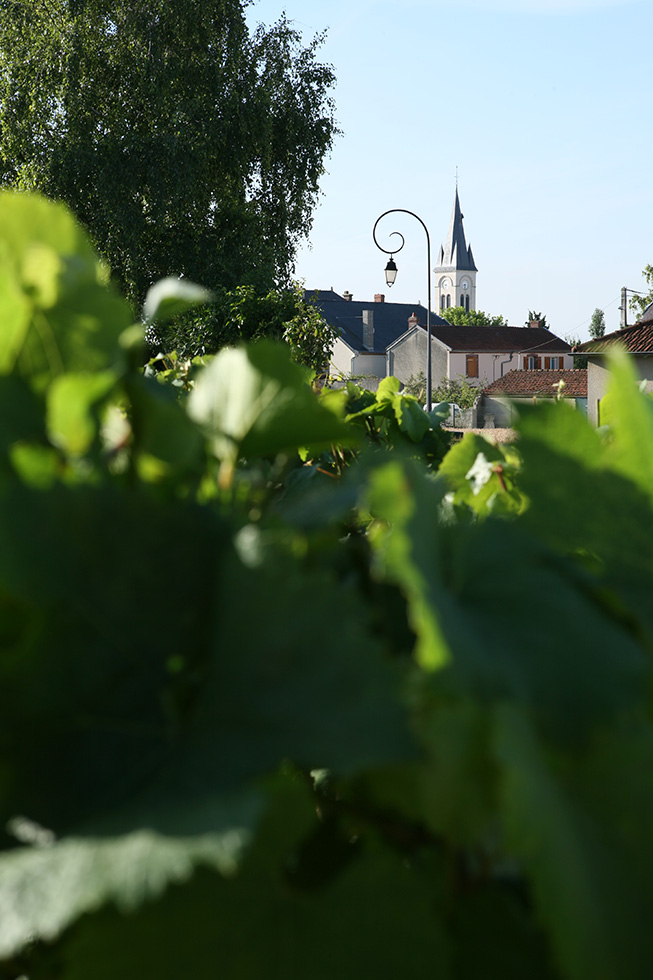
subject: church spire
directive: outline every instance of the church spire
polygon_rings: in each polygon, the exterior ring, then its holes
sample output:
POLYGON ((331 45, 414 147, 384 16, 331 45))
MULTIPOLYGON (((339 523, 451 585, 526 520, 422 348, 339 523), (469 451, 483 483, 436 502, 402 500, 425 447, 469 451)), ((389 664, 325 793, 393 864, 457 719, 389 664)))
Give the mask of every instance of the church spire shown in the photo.
POLYGON ((437 264, 434 270, 436 281, 436 292, 441 315, 446 316, 446 310, 452 306, 460 306, 468 311, 476 309, 476 280, 477 270, 471 248, 467 246, 463 225, 463 216, 460 206, 457 183, 456 185, 454 205, 448 233, 445 245, 440 247, 437 264))
POLYGON ((445 246, 441 246, 436 269, 452 271, 477 271, 471 248, 467 247, 463 225, 463 216, 460 206, 458 189, 456 185, 454 206, 445 246))

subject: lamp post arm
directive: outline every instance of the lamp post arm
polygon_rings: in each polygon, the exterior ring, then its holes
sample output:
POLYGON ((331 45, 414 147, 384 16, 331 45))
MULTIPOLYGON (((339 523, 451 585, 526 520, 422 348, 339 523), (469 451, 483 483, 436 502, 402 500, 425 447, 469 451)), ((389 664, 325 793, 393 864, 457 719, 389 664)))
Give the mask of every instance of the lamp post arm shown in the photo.
POLYGON ((420 223, 425 232, 427 245, 427 322, 426 326, 427 338, 426 373, 426 410, 430 413, 432 406, 431 394, 432 388, 431 357, 431 250, 430 237, 427 226, 417 214, 407 209, 395 208, 385 212, 378 217, 373 228, 373 239, 377 247, 383 252, 392 256, 400 251, 405 246, 405 237, 399 232, 392 232, 390 236, 397 235, 401 240, 399 247, 391 251, 380 245, 376 236, 376 230, 380 221, 389 214, 402 213, 413 217, 420 223))

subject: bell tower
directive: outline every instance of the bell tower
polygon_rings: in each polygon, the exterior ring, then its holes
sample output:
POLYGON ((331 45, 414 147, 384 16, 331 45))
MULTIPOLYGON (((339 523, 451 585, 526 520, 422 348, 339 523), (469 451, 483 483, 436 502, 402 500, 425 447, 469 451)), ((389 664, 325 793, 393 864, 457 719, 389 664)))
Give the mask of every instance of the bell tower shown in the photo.
POLYGON ((437 306, 439 314, 446 318, 446 309, 452 306, 461 306, 468 311, 476 309, 476 279, 477 271, 472 252, 471 246, 467 246, 465 236, 457 186, 450 225, 445 245, 440 247, 437 265, 434 267, 437 306))

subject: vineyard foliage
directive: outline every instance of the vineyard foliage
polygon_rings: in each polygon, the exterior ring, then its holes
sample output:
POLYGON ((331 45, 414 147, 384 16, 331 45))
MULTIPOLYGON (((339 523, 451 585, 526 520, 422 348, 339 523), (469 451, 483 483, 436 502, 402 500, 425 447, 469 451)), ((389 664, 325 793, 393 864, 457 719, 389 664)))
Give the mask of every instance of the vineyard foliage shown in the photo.
MULTIPOLYGON (((653 973, 653 669, 653 410, 626 361, 615 361, 613 386, 604 406, 610 428, 598 432, 563 401, 522 411, 516 447, 495 446, 472 434, 450 448, 437 411, 429 415, 390 378, 373 394, 354 387, 318 394, 282 344, 227 349, 205 363, 168 360, 141 370, 143 327, 134 325, 78 227, 64 209, 33 196, 0 196, 0 938, 0 978, 39 980, 214 980, 331 980, 332 976, 452 980, 638 980, 653 973)), ((150 322, 202 299, 202 293, 166 284, 147 300, 150 322)))

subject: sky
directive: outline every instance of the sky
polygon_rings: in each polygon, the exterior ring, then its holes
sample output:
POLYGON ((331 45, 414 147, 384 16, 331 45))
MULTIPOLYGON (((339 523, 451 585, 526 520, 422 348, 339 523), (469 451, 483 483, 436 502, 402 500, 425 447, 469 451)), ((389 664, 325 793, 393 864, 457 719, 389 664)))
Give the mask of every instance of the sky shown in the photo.
POLYGON ((379 214, 396 207, 417 213, 430 232, 433 267, 449 226, 457 180, 466 236, 478 267, 476 308, 504 316, 510 325, 523 325, 530 310, 543 313, 555 334, 586 339, 593 310, 605 310, 607 332, 619 328, 620 287, 644 290, 643 267, 653 260, 653 75, 651 68, 653 0, 328 0, 256 0, 247 11, 249 23, 273 24, 284 11, 307 44, 318 32, 327 31, 318 59, 334 66, 336 115, 341 132, 328 159, 309 241, 297 254, 296 276, 309 288, 348 290, 360 301, 385 292, 386 301, 427 304, 426 236, 419 222, 405 215, 389 215, 376 231, 382 245, 384 232, 401 231, 407 243, 395 259, 399 271, 393 289, 386 288, 383 272, 387 258, 375 247, 371 231, 379 214))

